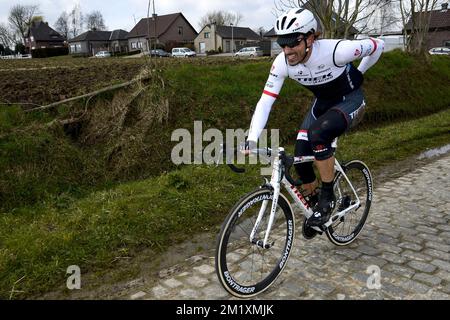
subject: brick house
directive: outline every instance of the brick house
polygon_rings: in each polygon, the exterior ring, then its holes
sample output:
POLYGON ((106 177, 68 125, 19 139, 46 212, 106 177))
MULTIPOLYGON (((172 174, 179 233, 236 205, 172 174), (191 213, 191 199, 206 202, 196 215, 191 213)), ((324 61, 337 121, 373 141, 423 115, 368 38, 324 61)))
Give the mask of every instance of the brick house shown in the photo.
POLYGON ((194 40, 195 50, 199 53, 204 53, 211 50, 220 51, 220 49, 224 52, 229 53, 246 44, 260 41, 261 37, 248 27, 218 26, 215 24, 210 24, 205 26, 194 40))
POLYGON ((119 29, 112 31, 101 31, 91 30, 79 35, 76 37, 69 40, 69 44, 70 54, 80 54, 92 56, 100 51, 119 52, 127 52, 128 48, 128 39, 127 41, 128 32, 124 30, 119 29))
POLYGON ((169 46, 172 44, 185 44, 183 45, 193 44, 194 40, 197 35, 196 31, 182 13, 173 13, 175 14, 159 15, 154 15, 148 19, 146 18, 141 19, 131 31, 128 35, 128 45, 130 51, 139 50, 148 52, 148 40, 150 40, 152 44, 156 43, 162 46, 165 46, 167 50, 170 50, 169 46), (149 35, 149 29, 150 31, 150 38, 149 35))
POLYGON ((50 27, 47 22, 37 21, 32 23, 29 29, 25 39, 25 46, 28 52, 31 52, 31 50, 48 48, 63 47, 65 44, 66 38, 50 27))
MULTIPOLYGON (((427 46, 427 50, 435 47, 450 47, 450 11, 448 8, 448 3, 443 3, 440 9, 431 11, 430 21, 428 35, 427 46)), ((412 19, 409 20, 405 28, 408 34, 410 34, 412 30, 412 19)), ((420 13, 416 13, 417 17, 420 13)))

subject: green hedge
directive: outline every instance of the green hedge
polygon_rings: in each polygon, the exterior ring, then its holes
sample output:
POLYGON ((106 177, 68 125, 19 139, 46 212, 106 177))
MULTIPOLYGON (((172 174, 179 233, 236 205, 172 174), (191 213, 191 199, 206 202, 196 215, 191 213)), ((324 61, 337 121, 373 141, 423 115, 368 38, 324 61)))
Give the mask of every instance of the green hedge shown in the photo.
POLYGON ((68 47, 57 47, 53 48, 40 48, 32 50, 31 49, 32 58, 45 58, 57 56, 68 55, 69 51, 68 47))

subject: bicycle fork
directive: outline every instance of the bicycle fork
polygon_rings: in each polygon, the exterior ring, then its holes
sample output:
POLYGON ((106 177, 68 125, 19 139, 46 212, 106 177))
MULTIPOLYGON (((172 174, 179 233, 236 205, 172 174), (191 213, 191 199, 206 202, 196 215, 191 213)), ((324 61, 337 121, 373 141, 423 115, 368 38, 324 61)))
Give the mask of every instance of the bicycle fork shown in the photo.
POLYGON ((255 236, 257 232, 266 210, 269 200, 264 200, 259 212, 257 219, 250 235, 250 242, 259 246, 265 249, 269 249, 275 243, 273 242, 269 244, 268 240, 272 226, 274 221, 278 203, 278 199, 280 194, 280 185, 281 179, 280 162, 278 155, 274 160, 273 164, 273 168, 272 175, 270 183, 273 189, 273 196, 271 209, 268 224, 263 241, 259 240, 255 240, 255 236))

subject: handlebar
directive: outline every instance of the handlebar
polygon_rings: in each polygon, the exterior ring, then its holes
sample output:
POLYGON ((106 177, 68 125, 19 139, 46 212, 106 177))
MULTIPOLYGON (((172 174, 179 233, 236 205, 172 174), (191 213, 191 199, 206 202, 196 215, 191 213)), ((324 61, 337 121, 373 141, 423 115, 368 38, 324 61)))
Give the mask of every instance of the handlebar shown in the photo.
MULTIPOLYGON (((291 184, 295 186, 298 186, 302 184, 302 182, 300 179, 294 180, 289 172, 291 167, 294 163, 294 157, 286 155, 283 151, 280 156, 280 158, 284 165, 284 169, 282 173, 291 184)), ((272 149, 268 148, 259 148, 250 150, 250 154, 264 156, 262 157, 270 158, 272 154, 272 149)), ((233 164, 227 164, 233 172, 238 173, 244 173, 247 171, 243 168, 238 167, 233 164)), ((238 151, 237 149, 233 149, 227 150, 224 143, 222 152, 227 155, 229 155, 226 151, 232 151, 233 157, 238 151)))
MULTIPOLYGON (((272 149, 270 148, 256 148, 258 149, 254 149, 250 150, 250 154, 264 156, 262 157, 270 158, 272 153, 272 149)), ((245 168, 241 168, 236 166, 235 165, 230 163, 231 164, 227 164, 233 172, 238 173, 244 173, 246 172, 245 168)), ((238 152, 241 151, 235 148, 227 150, 225 143, 223 146, 222 153, 226 155, 227 156, 229 155, 228 151, 231 151, 233 156, 238 152)))

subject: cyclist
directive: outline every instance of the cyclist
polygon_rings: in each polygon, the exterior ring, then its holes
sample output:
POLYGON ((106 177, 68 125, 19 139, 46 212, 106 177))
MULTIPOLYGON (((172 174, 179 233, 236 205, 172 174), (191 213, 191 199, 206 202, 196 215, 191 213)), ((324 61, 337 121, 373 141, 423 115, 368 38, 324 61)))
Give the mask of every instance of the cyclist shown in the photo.
MULTIPOLYGON (((249 149, 255 148, 258 139, 267 122, 273 104, 276 100, 286 78, 291 78, 314 93, 315 99, 299 129, 295 149, 295 157, 309 156, 314 155, 316 165, 320 173, 322 185, 318 200, 313 209, 313 214, 306 222, 306 227, 319 226, 328 221, 335 206, 336 199, 333 191, 335 139, 360 121, 365 108, 364 94, 361 88, 364 73, 377 62, 384 49, 384 41, 377 39, 352 40, 318 39, 320 35, 317 28, 318 24, 312 12, 303 8, 294 8, 280 16, 276 21, 275 30, 278 37, 277 41, 283 50, 276 58, 272 66, 263 94, 256 107, 250 126, 249 134, 243 152, 249 155, 249 149), (351 62, 358 59, 362 59, 357 69, 351 62)), ((295 166, 307 195, 314 198, 318 183, 311 162, 295 166)))

